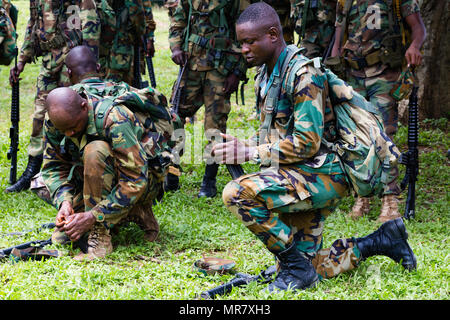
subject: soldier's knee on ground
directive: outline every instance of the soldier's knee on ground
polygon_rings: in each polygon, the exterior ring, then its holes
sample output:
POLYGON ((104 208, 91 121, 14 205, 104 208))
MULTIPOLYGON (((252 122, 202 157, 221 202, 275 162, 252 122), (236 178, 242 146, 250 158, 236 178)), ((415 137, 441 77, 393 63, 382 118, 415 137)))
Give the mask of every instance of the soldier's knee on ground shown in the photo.
POLYGON ((236 181, 231 181, 225 186, 223 190, 222 197, 224 203, 227 208, 234 213, 232 209, 236 207, 236 201, 238 197, 238 193, 240 186, 236 181))

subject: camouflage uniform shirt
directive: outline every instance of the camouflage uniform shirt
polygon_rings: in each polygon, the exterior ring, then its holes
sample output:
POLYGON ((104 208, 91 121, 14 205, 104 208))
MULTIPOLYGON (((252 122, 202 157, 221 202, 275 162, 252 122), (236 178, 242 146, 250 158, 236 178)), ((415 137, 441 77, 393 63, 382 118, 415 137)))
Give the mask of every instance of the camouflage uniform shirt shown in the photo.
POLYGON ((100 28, 100 21, 97 15, 95 1, 93 0, 59 1, 43 0, 30 0, 30 16, 27 26, 23 44, 19 58, 19 61, 28 62, 34 61, 34 58, 46 52, 51 52, 52 49, 58 49, 67 45, 70 48, 80 45, 85 45, 91 48, 98 57, 98 44, 100 28), (60 41, 62 35, 64 42, 60 41), (39 54, 39 50, 44 51, 39 54))
POLYGON ((312 55, 317 56, 322 56, 324 52, 330 43, 335 29, 336 9, 337 0, 324 0, 308 1, 309 7, 305 9, 306 0, 291 0, 291 18, 295 24, 295 30, 301 37, 304 27, 304 35, 301 44, 308 49, 308 44, 313 44, 319 47, 321 52, 311 52, 311 55, 307 53, 305 55, 312 59, 312 55))
MULTIPOLYGON (((389 14, 393 9, 387 5, 387 1, 383 0, 354 0, 347 16, 347 26, 342 25, 345 13, 344 10, 345 0, 338 1, 336 17, 336 25, 347 29, 347 40, 343 45, 343 55, 347 57, 365 57, 369 54, 379 49, 384 38, 389 35, 390 31, 389 14)), ((387 67, 387 65, 376 65, 367 67, 360 70, 351 70, 352 75, 360 78, 377 76, 383 72, 387 67)), ((418 0, 400 0, 400 14, 403 19, 412 14, 419 12, 418 0)), ((392 12, 393 18, 397 19, 396 14, 392 12)))
POLYGON ((0 64, 7 65, 12 61, 15 55, 16 46, 16 42, 17 36, 13 22, 10 16, 11 3, 10 0, 0 0, 0 64))
MULTIPOLYGON (((263 166, 269 166, 274 165, 273 160, 277 159, 280 165, 298 167, 308 171, 336 173, 342 173, 336 155, 320 148, 322 136, 326 136, 330 142, 336 137, 331 125, 334 119, 331 102, 328 93, 327 77, 324 73, 308 64, 299 70, 291 87, 294 88, 292 98, 285 88, 289 77, 284 78, 272 121, 270 134, 265 136, 264 141, 260 141, 261 134, 259 131, 248 143, 257 143, 257 151, 253 160, 263 166)), ((272 83, 274 76, 280 76, 280 68, 286 58, 286 49, 278 59, 277 63, 270 77, 264 65, 261 70, 260 81, 255 81, 256 91, 259 96, 257 108, 260 118, 260 122, 264 123, 267 113, 265 109, 267 94, 272 83)), ((292 60, 299 59, 308 60, 298 53, 292 60)), ((286 71, 288 75, 292 66, 288 66, 286 71)))
MULTIPOLYGON (((179 48, 190 53, 189 65, 189 69, 195 71, 207 71, 215 69, 226 76, 232 72, 234 72, 241 78, 245 77, 246 69, 246 65, 244 59, 241 54, 239 45, 236 39, 235 28, 235 23, 241 10, 246 8, 241 8, 241 1, 237 0, 232 1, 220 0, 207 1, 201 0, 180 0, 171 20, 169 32, 169 40, 171 51, 175 48, 179 48), (189 3, 193 6, 190 8, 189 3)), ((243 2, 246 6, 249 2, 243 2)))
MULTIPOLYGON (((126 0, 122 1, 104 0, 94 0, 97 4, 97 10, 101 20, 101 28, 100 57, 99 62, 102 68, 102 72, 107 77, 116 81, 125 81, 131 83, 133 77, 132 70, 135 42, 142 48, 142 37, 144 36, 148 39, 153 39, 156 26, 153 16, 151 4, 151 0, 126 0)), ((141 70, 145 67, 141 65, 141 70)))

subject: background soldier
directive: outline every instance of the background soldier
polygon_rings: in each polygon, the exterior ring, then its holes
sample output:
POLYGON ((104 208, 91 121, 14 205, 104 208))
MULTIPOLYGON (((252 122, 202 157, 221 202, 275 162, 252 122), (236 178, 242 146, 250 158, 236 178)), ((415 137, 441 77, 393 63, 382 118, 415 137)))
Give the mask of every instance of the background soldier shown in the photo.
POLYGON ((172 17, 174 11, 177 6, 179 1, 177 0, 167 0, 165 1, 164 2, 164 7, 168 9, 168 13, 169 17, 172 17))
POLYGON ((118 82, 123 81, 131 85, 134 77, 134 66, 135 50, 138 50, 141 58, 140 71, 146 70, 143 57, 144 53, 153 57, 154 53, 154 31, 156 27, 152 12, 151 4, 151 0, 111 0, 105 1, 95 0, 97 3, 97 8, 101 21, 101 36, 99 62, 101 66, 101 72, 103 77, 118 82), (142 47, 146 39, 146 48, 142 47))
POLYGON ((15 30, 15 26, 17 21, 17 16, 18 12, 16 8, 11 4, 10 0, 0 0, 0 65, 9 65, 14 58, 16 54, 16 45, 17 35, 15 30))
POLYGON ((35 101, 32 130, 28 152, 29 157, 27 166, 22 175, 15 184, 5 189, 5 192, 18 192, 28 188, 32 177, 39 172, 42 162, 43 146, 42 131, 46 112, 45 101, 49 91, 57 87, 70 85, 67 75, 67 70, 64 65, 64 58, 72 47, 83 44, 88 46, 97 56, 100 23, 97 14, 94 0, 79 0, 72 2, 65 2, 46 0, 30 0, 30 15, 23 44, 19 56, 17 66, 12 68, 10 72, 10 81, 16 81, 27 63, 35 62, 37 57, 42 57, 42 64, 37 80, 37 90, 35 101))
MULTIPOLYGON (((225 132, 227 119, 231 108, 230 101, 230 94, 237 90, 239 81, 246 79, 246 66, 235 38, 235 30, 234 25, 243 4, 243 2, 238 0, 231 1, 223 0, 206 1, 202 0, 180 0, 171 20, 169 35, 170 48, 172 52, 172 61, 181 66, 187 63, 183 84, 184 89, 178 113, 182 120, 192 117, 201 106, 205 104, 205 117, 204 126, 205 132, 211 129, 216 129, 225 132)), ((214 197, 216 193, 216 177, 218 169, 218 163, 207 163, 199 196, 214 197)))
MULTIPOLYGON (((419 11, 417 0, 369 0, 365 1, 353 0, 339 0, 337 8, 336 25, 336 37, 332 52, 332 57, 340 56, 345 59, 346 79, 349 84, 376 107, 385 127, 385 131, 392 140, 398 128, 398 103, 390 93, 401 73, 405 58, 408 66, 416 66, 421 64, 422 58, 420 49, 425 39, 426 33, 419 11), (411 30, 411 42, 406 50, 406 37, 407 29, 411 30), (345 35, 347 40, 343 41, 345 35)), ((382 199, 381 213, 378 220, 382 222, 399 217, 397 196, 400 191, 397 183, 387 186, 382 199)), ((355 218, 361 217, 370 211, 370 199, 358 197, 350 215, 355 218)))
POLYGON ((318 56, 322 57, 326 51, 333 37, 335 28, 334 26, 336 17, 336 6, 337 0, 291 0, 291 18, 294 22, 295 26, 295 31, 299 36, 300 43, 299 47, 305 48, 304 55, 309 58, 313 58, 318 56))

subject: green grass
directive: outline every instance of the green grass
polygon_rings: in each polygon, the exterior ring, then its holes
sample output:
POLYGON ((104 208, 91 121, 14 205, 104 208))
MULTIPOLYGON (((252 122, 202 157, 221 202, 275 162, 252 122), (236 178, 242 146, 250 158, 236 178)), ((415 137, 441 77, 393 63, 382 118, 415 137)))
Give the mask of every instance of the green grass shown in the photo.
MULTIPOLYGON (((213 255, 230 258, 236 261, 236 271, 255 274, 273 263, 273 259, 264 247, 223 205, 220 196, 208 200, 196 198, 205 164, 187 164, 183 165, 180 191, 166 194, 161 203, 153 208, 161 226, 161 232, 157 241, 153 243, 144 242, 142 231, 134 224, 124 227, 113 240, 115 251, 103 260, 86 263, 77 262, 71 259, 71 254, 78 252, 67 247, 56 247, 65 253, 63 257, 40 261, 0 262, 0 299, 63 299, 98 300, 119 299, 194 299, 197 294, 231 279, 232 275, 203 276, 192 269, 193 263, 204 255, 213 255)), ((406 222, 410 243, 418 259, 418 271, 406 273, 400 265, 385 257, 370 258, 353 271, 322 282, 315 288, 296 293, 288 292, 269 296, 262 291, 263 286, 252 284, 244 288, 238 288, 222 299, 244 300, 248 299, 331 300, 351 299, 388 300, 394 299, 445 300, 449 299, 449 161, 445 154, 450 147, 447 119, 422 121, 420 128, 420 173, 417 184, 417 211, 415 219, 406 222)), ((22 236, 6 236, 10 232, 29 229, 54 220, 56 210, 39 199, 30 191, 10 195, 2 191, 8 186, 9 164, 6 155, 9 145, 9 121, 10 88, 7 82, 9 68, 2 66, 0 70, 1 84, 0 93, 0 247, 2 248, 34 239, 45 239, 51 236, 51 230, 36 231, 22 236)), ((324 234, 325 246, 329 246, 336 238, 367 235, 378 227, 376 220, 380 207, 379 201, 374 201, 373 208, 369 215, 357 221, 353 221, 345 216, 355 201, 349 197, 344 199, 336 212, 327 220, 324 234)), ((156 41, 157 52, 154 61, 158 89, 168 97, 179 68, 171 61, 167 38, 168 32, 168 20, 166 11, 159 9, 154 11, 157 22, 156 41)), ((18 174, 26 167, 26 150, 31 129, 35 83, 40 63, 26 66, 21 83, 21 112, 18 174)), ((234 99, 228 125, 230 129, 257 128, 257 121, 248 121, 254 102, 252 71, 246 89, 246 106, 236 105, 234 99)), ((20 10, 19 23, 19 45, 22 41, 28 14, 28 1, 15 1, 20 10)), ((406 146, 407 128, 401 125, 396 140, 402 151, 406 146)), ((221 191, 230 178, 225 168, 221 166, 218 178, 218 187, 221 191)), ((202 130, 203 110, 199 111, 195 125, 188 125, 187 131, 202 130)), ((249 172, 256 170, 255 166, 246 163, 245 170, 249 172)), ((403 200, 400 207, 403 212, 404 206, 403 200)))

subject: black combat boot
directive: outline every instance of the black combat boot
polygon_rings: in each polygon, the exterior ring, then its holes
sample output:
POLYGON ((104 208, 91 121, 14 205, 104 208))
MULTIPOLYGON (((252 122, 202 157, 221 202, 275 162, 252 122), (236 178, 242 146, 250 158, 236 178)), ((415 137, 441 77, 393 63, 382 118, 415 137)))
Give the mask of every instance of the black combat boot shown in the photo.
POLYGON ((219 166, 219 165, 215 163, 210 165, 206 165, 205 172, 203 179, 203 180, 200 191, 198 195, 199 199, 201 197, 206 197, 210 198, 215 197, 217 193, 216 184, 216 178, 219 166))
POLYGON ((42 164, 43 158, 42 154, 35 157, 29 156, 28 164, 25 170, 20 177, 16 183, 9 187, 5 189, 5 193, 18 192, 28 189, 30 185, 32 177, 37 174, 40 170, 42 164))
POLYGON ((317 274, 311 262, 298 251, 294 243, 289 248, 282 252, 275 255, 279 258, 280 270, 272 283, 268 287, 269 292, 280 290, 284 291, 289 289, 294 290, 300 290, 315 286, 319 279, 317 274))
POLYGON ((417 264, 415 256, 407 241, 408 235, 404 224, 402 218, 396 218, 398 219, 388 221, 382 224, 380 228, 368 236, 356 239, 356 243, 362 258, 364 260, 369 257, 376 255, 383 255, 388 257, 397 262, 401 262, 402 266, 409 271, 416 269, 417 264))

